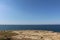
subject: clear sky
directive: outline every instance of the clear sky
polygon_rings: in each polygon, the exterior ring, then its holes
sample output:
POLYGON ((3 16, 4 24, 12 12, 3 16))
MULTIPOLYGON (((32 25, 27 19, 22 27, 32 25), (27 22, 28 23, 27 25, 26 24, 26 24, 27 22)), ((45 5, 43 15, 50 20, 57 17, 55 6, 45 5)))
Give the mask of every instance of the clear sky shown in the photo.
POLYGON ((60 0, 0 0, 0 24, 60 24, 60 0))

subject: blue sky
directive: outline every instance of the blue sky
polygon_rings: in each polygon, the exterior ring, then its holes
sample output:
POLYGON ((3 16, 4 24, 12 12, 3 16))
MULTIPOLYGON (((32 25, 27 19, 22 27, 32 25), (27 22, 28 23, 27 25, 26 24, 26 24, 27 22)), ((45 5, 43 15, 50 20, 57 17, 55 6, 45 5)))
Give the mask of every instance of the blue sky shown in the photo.
POLYGON ((60 0, 0 0, 0 24, 60 24, 60 0))

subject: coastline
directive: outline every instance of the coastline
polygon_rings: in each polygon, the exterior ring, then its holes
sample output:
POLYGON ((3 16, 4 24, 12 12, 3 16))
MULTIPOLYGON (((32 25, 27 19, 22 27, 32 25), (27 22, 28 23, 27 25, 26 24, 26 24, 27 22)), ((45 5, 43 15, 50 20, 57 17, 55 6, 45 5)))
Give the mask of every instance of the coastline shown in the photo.
POLYGON ((2 33, 1 37, 3 35, 7 34, 5 35, 8 35, 9 38, 9 36, 14 40, 60 40, 60 32, 56 32, 43 30, 15 30, 9 31, 10 30, 6 31, 0 31, 0 35, 2 33), (4 33, 5 33, 6 34, 4 34, 4 33), (12 36, 12 34, 13 34, 13 35, 12 36))

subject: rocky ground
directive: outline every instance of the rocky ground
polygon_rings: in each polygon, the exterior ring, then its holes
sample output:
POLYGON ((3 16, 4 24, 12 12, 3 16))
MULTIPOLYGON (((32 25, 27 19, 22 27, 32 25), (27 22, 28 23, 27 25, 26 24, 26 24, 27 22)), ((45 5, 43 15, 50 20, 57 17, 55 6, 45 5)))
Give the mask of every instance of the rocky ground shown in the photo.
POLYGON ((60 40, 60 33, 58 32, 48 31, 36 30, 20 30, 16 31, 6 31, 3 35, 2 31, 0 34, 2 33, 3 37, 4 35, 8 35, 9 38, 9 35, 12 39, 13 40, 60 40))
POLYGON ((11 37, 21 40, 60 40, 60 33, 50 31, 46 31, 34 30, 23 30, 19 31, 13 31, 13 33, 17 33, 19 35, 13 36, 11 37))

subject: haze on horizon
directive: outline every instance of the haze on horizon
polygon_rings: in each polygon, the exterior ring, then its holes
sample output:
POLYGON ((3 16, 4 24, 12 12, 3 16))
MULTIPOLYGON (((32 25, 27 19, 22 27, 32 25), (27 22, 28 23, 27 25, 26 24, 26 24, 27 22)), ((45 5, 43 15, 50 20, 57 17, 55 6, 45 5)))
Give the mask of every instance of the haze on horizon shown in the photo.
POLYGON ((60 0, 0 0, 0 24, 60 24, 60 0))

